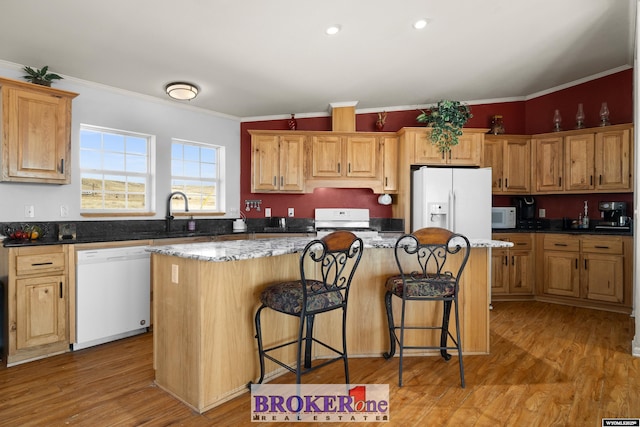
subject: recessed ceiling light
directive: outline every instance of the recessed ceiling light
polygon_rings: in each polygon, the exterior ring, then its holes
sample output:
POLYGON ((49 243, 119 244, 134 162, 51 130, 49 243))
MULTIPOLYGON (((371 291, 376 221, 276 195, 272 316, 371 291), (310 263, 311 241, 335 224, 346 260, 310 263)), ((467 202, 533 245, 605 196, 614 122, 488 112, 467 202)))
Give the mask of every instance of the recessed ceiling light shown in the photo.
POLYGON ((427 20, 425 19, 420 19, 413 24, 413 27, 416 29, 424 29, 427 25, 427 20))
POLYGON ((325 31, 326 34, 329 35, 334 35, 338 33, 341 29, 340 25, 331 25, 333 26, 329 26, 325 31))

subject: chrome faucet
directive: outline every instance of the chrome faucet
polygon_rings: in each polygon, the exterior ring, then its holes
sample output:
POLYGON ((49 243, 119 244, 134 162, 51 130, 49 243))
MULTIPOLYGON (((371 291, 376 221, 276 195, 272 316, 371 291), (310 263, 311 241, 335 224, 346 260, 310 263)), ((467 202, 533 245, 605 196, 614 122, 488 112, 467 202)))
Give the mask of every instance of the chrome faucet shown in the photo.
POLYGON ((166 231, 169 232, 171 228, 171 222, 174 218, 171 211, 171 204, 172 198, 176 195, 180 195, 183 197, 185 204, 185 212, 189 212, 188 204, 188 200, 186 194, 180 191, 177 191, 170 193, 170 194, 167 200, 167 208, 166 213, 167 211, 166 220, 166 231))

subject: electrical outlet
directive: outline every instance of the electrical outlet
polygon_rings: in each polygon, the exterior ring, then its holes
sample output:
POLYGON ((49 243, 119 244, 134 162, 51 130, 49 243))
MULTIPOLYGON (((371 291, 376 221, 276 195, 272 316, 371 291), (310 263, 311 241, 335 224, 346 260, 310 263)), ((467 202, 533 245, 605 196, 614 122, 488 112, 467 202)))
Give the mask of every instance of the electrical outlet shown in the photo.
POLYGON ((264 211, 265 215, 265 217, 271 217, 271 209, 272 208, 266 207, 264 211))
POLYGON ((540 210, 539 208, 539 218, 545 218, 546 216, 546 209, 541 208, 540 210))
POLYGON ((34 218, 35 216, 35 210, 33 205, 25 205, 24 208, 24 216, 27 218, 34 218))
POLYGON ((68 205, 60 205, 60 217, 68 217, 69 213, 69 209, 68 205))
POLYGON ((171 282, 175 284, 178 284, 179 282, 179 269, 178 265, 174 264, 172 264, 171 267, 171 282))
POLYGON ((288 208, 288 217, 294 217, 294 208, 288 208))

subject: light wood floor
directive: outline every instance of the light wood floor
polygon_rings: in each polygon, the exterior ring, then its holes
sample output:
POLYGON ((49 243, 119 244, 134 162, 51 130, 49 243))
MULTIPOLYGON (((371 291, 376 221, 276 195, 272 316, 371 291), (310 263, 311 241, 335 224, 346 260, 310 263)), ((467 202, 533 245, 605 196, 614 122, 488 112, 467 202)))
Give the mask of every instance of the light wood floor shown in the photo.
MULTIPOLYGON (((627 315, 534 302, 497 302, 491 315, 491 356, 465 356, 467 388, 460 389, 456 357, 447 363, 438 357, 405 358, 405 386, 397 387, 398 359, 386 361, 381 358, 350 359, 351 383, 390 383, 390 425, 459 426, 600 426, 602 417, 640 417, 640 359, 629 355, 634 333, 632 319, 627 315)), ((152 335, 144 335, 10 368, 0 368, 0 426, 166 426, 261 425, 250 422, 250 401, 248 393, 202 415, 197 414, 161 390, 154 386, 152 364, 152 335)), ((343 383, 342 365, 337 363, 303 377, 305 383, 343 383)), ((273 382, 292 382, 293 376, 288 374, 273 382)))

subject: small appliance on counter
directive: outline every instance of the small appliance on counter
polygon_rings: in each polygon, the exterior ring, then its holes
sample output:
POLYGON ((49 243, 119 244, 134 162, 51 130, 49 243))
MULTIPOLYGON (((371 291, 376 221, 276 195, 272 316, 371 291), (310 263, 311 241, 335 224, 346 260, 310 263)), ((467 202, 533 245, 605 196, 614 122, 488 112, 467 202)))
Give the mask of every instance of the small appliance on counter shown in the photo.
POLYGON ((534 196, 521 196, 512 198, 512 202, 516 205, 517 221, 517 229, 543 229, 543 221, 536 218, 536 202, 534 196))
POLYGON ((602 215, 603 219, 595 227, 595 229, 605 229, 626 230, 630 230, 630 220, 626 213, 627 207, 626 202, 609 201, 607 202, 599 202, 598 208, 602 215))
POLYGON ((535 199, 531 196, 522 196, 520 197, 514 197, 512 200, 516 207, 517 216, 518 220, 531 220, 536 218, 536 203, 535 199))
POLYGON ((491 222, 492 229, 512 229, 516 228, 516 207, 492 207, 492 224, 491 222))
POLYGON ((241 214, 240 212, 241 218, 234 220, 232 224, 232 228, 234 233, 237 232, 245 232, 247 229, 247 225, 245 221, 246 220, 246 216, 241 212, 241 214))

